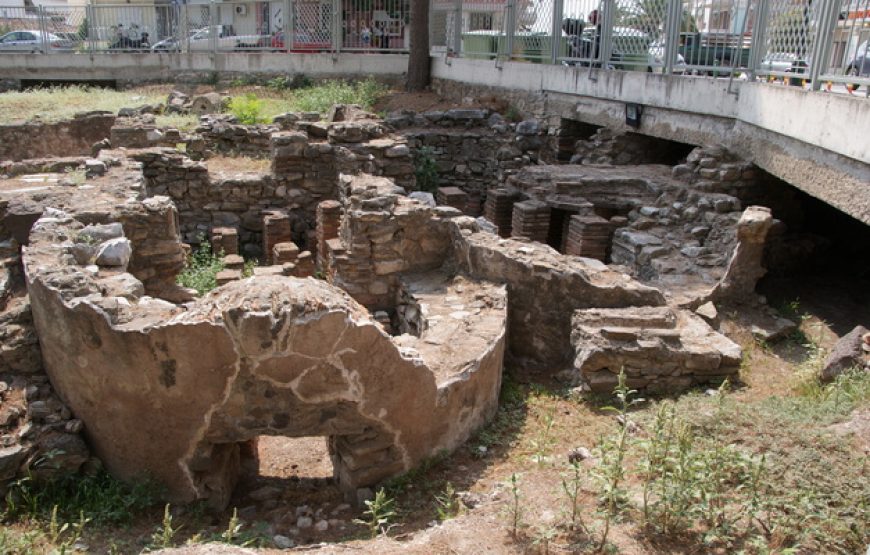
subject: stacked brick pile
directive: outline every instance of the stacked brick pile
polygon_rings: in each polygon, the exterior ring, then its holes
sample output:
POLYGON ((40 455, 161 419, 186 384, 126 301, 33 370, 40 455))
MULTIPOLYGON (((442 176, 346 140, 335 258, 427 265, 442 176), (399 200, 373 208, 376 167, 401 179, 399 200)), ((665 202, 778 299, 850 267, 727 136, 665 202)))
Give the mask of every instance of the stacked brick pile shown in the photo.
POLYGON ((227 227, 214 227, 211 232, 211 244, 212 252, 217 254, 222 253, 225 255, 239 255, 238 244, 238 232, 235 228, 227 227))
POLYGON ((341 215, 341 204, 337 201, 333 200, 329 200, 318 203, 317 212, 316 234, 317 242, 317 267, 324 270, 327 266, 328 258, 327 241, 338 237, 341 215))
POLYGON ((596 259, 602 261, 606 261, 607 254, 609 249, 614 228, 610 221, 595 215, 574 215, 570 219, 565 247, 565 254, 596 259))
POLYGON ((437 205, 444 205, 453 207, 463 212, 467 211, 469 195, 457 187, 440 187, 437 190, 436 199, 437 205))
POLYGON ((543 243, 547 243, 550 221, 550 207, 544 202, 530 200, 517 203, 514 205, 512 215, 512 227, 511 236, 518 238, 524 238, 543 243))
POLYGON ((289 215, 285 212, 279 211, 268 211, 263 218, 263 251, 266 264, 270 265, 274 263, 274 258, 276 246, 283 243, 292 243, 292 229, 289 215))
POLYGON ((503 188, 488 190, 484 211, 485 218, 494 224, 498 230, 498 234, 502 237, 511 237, 513 207, 518 199, 517 193, 503 188))

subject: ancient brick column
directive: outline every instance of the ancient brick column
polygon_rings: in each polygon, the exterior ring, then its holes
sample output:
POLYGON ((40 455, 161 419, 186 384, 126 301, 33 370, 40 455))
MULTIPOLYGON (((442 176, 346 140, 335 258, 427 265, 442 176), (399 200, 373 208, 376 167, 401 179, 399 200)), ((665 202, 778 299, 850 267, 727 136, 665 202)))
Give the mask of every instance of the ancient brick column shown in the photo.
POLYGON ((565 244, 565 254, 570 255, 596 259, 605 262, 613 230, 612 224, 607 220, 595 215, 575 215, 570 218, 570 223, 568 227, 568 234, 565 244))
POLYGON ((289 216, 287 213, 280 211, 269 211, 264 214, 263 223, 263 254, 265 258, 265 263, 270 266, 273 262, 273 250, 276 244, 283 243, 292 242, 292 228, 289 216))
POLYGON ((440 187, 437 189, 436 200, 437 204, 450 206, 466 213, 468 206, 468 195, 463 191, 457 187, 440 187))
POLYGON ((517 203, 513 207, 511 237, 524 238, 543 243, 547 243, 550 221, 550 207, 544 202, 531 200, 517 203))
POLYGON ((316 218, 317 250, 317 268, 322 271, 326 271, 328 267, 329 252, 326 243, 331 239, 337 238, 340 224, 341 214, 341 205, 338 201, 332 200, 327 200, 318 204, 316 218))
POLYGON ((517 200, 517 193, 501 188, 488 190, 484 211, 485 218, 494 224, 498 230, 498 234, 502 237, 510 237, 511 235, 513 206, 517 200))
POLYGON ((225 227, 216 227, 211 230, 211 242, 212 252, 216 254, 222 253, 225 255, 236 255, 239 253, 238 232, 235 228, 225 227))

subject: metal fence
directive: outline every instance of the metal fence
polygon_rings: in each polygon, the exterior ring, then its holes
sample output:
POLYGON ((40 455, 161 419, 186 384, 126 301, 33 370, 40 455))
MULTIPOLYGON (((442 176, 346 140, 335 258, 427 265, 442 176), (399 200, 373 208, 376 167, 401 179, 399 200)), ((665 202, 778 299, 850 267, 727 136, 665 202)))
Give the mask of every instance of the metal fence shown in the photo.
POLYGON ((870 0, 432 0, 432 52, 472 58, 585 66, 599 68, 772 80, 819 89, 839 83, 851 88, 870 85, 870 60, 867 53, 870 40, 870 0))
MULTIPOLYGON (((430 46, 433 53, 491 60, 500 65, 505 60, 642 71, 773 80, 818 88, 870 86, 870 0, 430 0, 430 46)), ((134 53, 267 51, 301 53, 319 52, 406 53, 414 36, 410 18, 409 0, 281 0, 247 1, 230 0, 175 4, 93 4, 65 7, 0 7, 0 52, 129 52, 134 53)))
POLYGON ((148 53, 171 52, 229 52, 262 51, 303 53, 348 51, 385 53, 409 51, 411 36, 409 0, 282 0, 244 1, 230 0, 175 4, 91 4, 75 7, 0 7, 0 52, 31 52, 74 51, 148 53))

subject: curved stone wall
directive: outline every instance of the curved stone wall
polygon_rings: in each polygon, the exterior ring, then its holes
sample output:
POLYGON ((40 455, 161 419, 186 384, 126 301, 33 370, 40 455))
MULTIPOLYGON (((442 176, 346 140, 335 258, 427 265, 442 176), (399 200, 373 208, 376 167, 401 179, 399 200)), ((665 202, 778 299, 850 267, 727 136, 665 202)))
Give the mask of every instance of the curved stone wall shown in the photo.
POLYGON ((46 369, 58 393, 84 423, 87 440, 112 473, 127 479, 148 474, 165 484, 175 501, 207 500, 219 507, 227 504, 238 473, 239 444, 264 434, 295 436, 329 436, 336 478, 345 490, 375 483, 404 471, 441 450, 457 447, 495 412, 500 383, 506 319, 506 288, 477 281, 464 284, 482 301, 477 309, 453 314, 450 328, 436 318, 419 337, 403 336, 401 343, 388 335, 363 307, 342 291, 322 281, 272 276, 233 282, 192 303, 181 306, 143 296, 138 281, 121 267, 79 266, 70 254, 83 224, 56 210, 35 223, 24 259, 35 322, 43 348, 46 369), (458 351, 451 334, 471 335, 477 339, 458 351), (428 333, 443 339, 440 349, 427 342, 428 333))

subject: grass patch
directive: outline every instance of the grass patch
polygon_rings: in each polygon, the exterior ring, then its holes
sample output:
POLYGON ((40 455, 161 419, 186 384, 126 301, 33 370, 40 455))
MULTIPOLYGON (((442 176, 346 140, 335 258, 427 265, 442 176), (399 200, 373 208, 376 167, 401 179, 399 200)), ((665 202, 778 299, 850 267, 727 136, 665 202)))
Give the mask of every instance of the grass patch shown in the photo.
POLYGON ((331 80, 312 87, 299 89, 293 92, 290 98, 290 106, 292 111, 309 111, 323 113, 327 111, 335 104, 357 104, 368 110, 382 97, 389 92, 389 88, 372 78, 368 78, 361 81, 349 82, 337 80, 331 80))
POLYGON ((50 122, 69 119, 79 112, 102 110, 117 113, 120 108, 165 102, 165 94, 156 90, 118 91, 109 89, 78 86, 65 86, 30 90, 22 92, 8 92, 0 94, 0 123, 9 123, 30 120, 36 118, 50 122))
POLYGON ((146 480, 129 485, 114 478, 104 470, 92 475, 68 475, 48 481, 37 480, 31 477, 24 477, 12 483, 5 498, 3 521, 10 522, 28 519, 44 523, 52 521, 77 521, 83 518, 96 525, 113 525, 130 523, 133 516, 155 505, 159 497, 159 490, 154 484, 146 480))
MULTIPOLYGON (((723 520, 728 526, 714 527, 697 522, 689 528, 704 531, 703 539, 726 545, 762 545, 775 550, 794 548, 816 552, 853 553, 865 548, 870 528, 870 485, 865 464, 861 464, 848 440, 830 431, 827 427, 870 403, 870 374, 851 371, 815 392, 789 397, 774 396, 748 404, 726 396, 711 407, 709 396, 695 395, 684 396, 675 405, 678 420, 684 422, 695 446, 693 460, 703 468, 733 469, 717 477, 729 492, 720 501, 717 511, 730 511, 734 518, 723 520), (763 455, 765 459, 763 472, 756 478, 752 465, 763 455)), ((706 479, 702 482, 708 495, 716 480, 706 479)), ((695 495, 689 498, 694 504, 703 499, 695 495)))

